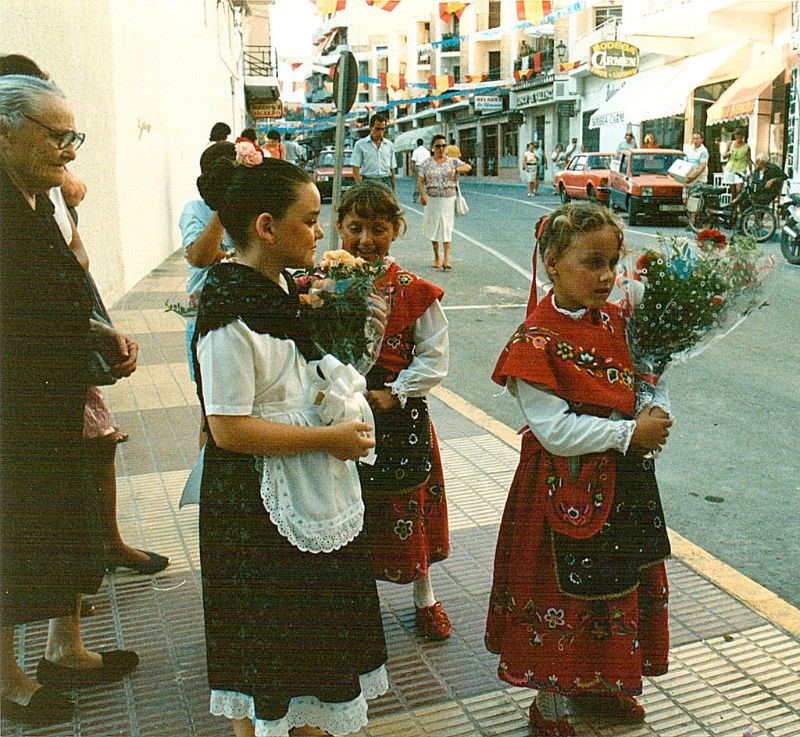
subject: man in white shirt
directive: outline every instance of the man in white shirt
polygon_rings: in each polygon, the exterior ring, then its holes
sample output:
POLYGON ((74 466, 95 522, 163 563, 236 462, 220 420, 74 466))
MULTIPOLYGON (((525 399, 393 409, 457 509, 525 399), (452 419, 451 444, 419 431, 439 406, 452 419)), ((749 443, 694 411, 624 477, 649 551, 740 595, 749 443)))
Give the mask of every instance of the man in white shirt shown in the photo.
POLYGON ((395 174, 396 164, 393 143, 384 139, 387 123, 386 117, 379 113, 371 117, 369 136, 356 142, 353 148, 352 161, 354 178, 358 184, 364 181, 379 181, 396 191, 396 179, 395 174))
POLYGON ((575 154, 578 150, 578 139, 575 137, 573 137, 570 144, 567 147, 564 153, 564 166, 566 167, 570 160, 575 154))
MULTIPOLYGON (((411 158, 412 168, 411 172, 412 176, 416 177, 422 164, 431 157, 431 153, 428 148, 425 147, 423 139, 419 138, 417 141, 417 146, 412 153, 411 158)), ((414 203, 418 202, 419 198, 419 193, 416 187, 413 189, 412 198, 414 203)))
POLYGON ((284 147, 286 160, 298 166, 302 166, 303 162, 304 154, 302 147, 292 140, 292 136, 291 133, 286 133, 284 137, 284 147))
POLYGON ((618 145, 617 150, 619 152, 625 150, 631 150, 637 148, 636 141, 633 134, 630 131, 625 134, 623 141, 618 145))
POLYGON ((686 189, 689 191, 699 185, 707 182, 709 153, 704 144, 704 135, 698 131, 692 134, 692 144, 684 146, 684 152, 685 158, 693 167, 686 180, 686 189))

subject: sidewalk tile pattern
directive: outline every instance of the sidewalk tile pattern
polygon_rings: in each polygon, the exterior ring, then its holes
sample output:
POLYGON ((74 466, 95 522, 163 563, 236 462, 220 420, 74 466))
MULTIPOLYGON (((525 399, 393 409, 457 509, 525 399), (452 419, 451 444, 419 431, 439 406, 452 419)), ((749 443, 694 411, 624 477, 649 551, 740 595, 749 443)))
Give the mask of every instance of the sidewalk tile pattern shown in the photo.
MULTIPOLYGON (((172 565, 157 576, 145 577, 120 569, 107 577, 99 593, 92 598, 98 612, 83 622, 84 639, 90 648, 134 648, 142 658, 137 672, 120 684, 76 692, 78 706, 73 724, 32 730, 7 721, 0 726, 2 735, 204 737, 233 734, 227 720, 208 714, 197 533, 197 506, 178 511, 177 502, 197 452, 198 404, 186 369, 182 318, 163 311, 164 302, 180 300, 186 275, 178 254, 165 261, 122 300, 112 314, 117 325, 134 335, 142 347, 140 367, 132 378, 107 389, 116 423, 130 433, 130 441, 120 447, 117 462, 120 529, 129 543, 170 556, 172 565)), ((411 588, 379 583, 389 656, 390 692, 370 704, 370 721, 359 737, 531 737, 526 717, 532 691, 505 686, 496 676, 497 658, 484 650, 483 632, 497 531, 506 494, 518 460, 515 450, 441 402, 432 399, 432 412, 441 441, 449 507, 452 549, 450 558, 433 569, 434 587, 453 621, 453 635, 447 642, 435 643, 415 637, 411 588)), ((800 643, 676 559, 668 563, 671 586, 671 668, 667 675, 646 681, 642 702, 648 710, 645 724, 623 727, 577 711, 573 720, 582 737, 740 737, 749 726, 755 737, 800 737, 800 643)), ((17 629, 23 667, 32 674, 45 646, 47 623, 34 623, 17 629)))

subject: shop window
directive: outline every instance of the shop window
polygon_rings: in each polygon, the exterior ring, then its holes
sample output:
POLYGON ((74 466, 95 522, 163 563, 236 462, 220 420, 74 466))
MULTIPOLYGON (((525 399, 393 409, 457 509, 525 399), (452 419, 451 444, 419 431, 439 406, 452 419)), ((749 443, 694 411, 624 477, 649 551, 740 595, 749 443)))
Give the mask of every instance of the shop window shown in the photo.
POLYGON ((489 0, 488 28, 496 28, 501 26, 501 0, 489 0))
POLYGON ((595 29, 614 19, 615 22, 619 22, 622 17, 622 7, 595 7, 595 29))
POLYGON ((502 156, 507 157, 516 157, 518 154, 518 127, 506 124, 501 125, 502 137, 502 156))
POLYGON ((460 65, 454 65, 453 68, 452 76, 453 76, 456 83, 459 83, 461 80, 461 69, 460 65))

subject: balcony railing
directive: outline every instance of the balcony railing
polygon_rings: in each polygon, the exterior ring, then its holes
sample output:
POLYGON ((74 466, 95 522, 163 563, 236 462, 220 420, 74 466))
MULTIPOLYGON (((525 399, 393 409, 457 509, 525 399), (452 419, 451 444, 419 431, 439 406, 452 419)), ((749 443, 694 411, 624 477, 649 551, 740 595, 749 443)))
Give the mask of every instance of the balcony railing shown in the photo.
POLYGON ((417 65, 430 65, 431 63, 432 52, 429 49, 424 51, 418 51, 417 58, 417 65))
POLYGON ((277 70, 273 54, 273 50, 271 46, 245 46, 243 56, 244 72, 245 76, 258 77, 271 77, 276 76, 277 70))
POLYGON ((450 52, 460 52, 460 37, 454 33, 443 33, 441 38, 442 42, 439 47, 441 51, 445 53, 450 52))
POLYGON ((554 68, 554 56, 552 52, 546 51, 544 52, 535 52, 519 58, 514 61, 513 69, 515 78, 520 78, 516 81, 533 78, 537 75, 544 73, 552 72, 554 68))

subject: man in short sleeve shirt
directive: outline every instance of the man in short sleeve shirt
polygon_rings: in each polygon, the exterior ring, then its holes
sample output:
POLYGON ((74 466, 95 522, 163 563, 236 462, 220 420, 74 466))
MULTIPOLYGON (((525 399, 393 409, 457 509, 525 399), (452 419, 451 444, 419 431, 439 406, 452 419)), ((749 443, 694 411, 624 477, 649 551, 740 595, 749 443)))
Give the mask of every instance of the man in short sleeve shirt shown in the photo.
POLYGON ((685 194, 690 193, 694 189, 707 182, 709 153, 704 144, 704 135, 699 132, 694 132, 692 138, 692 143, 684 146, 684 154, 685 158, 693 167, 688 176, 685 185, 685 194))
POLYGON ((387 125, 387 119, 381 114, 376 114, 371 118, 369 136, 356 142, 353 148, 352 161, 354 178, 358 184, 362 181, 378 181, 396 191, 396 184, 395 173, 396 165, 393 142, 384 139, 385 132, 387 125))

